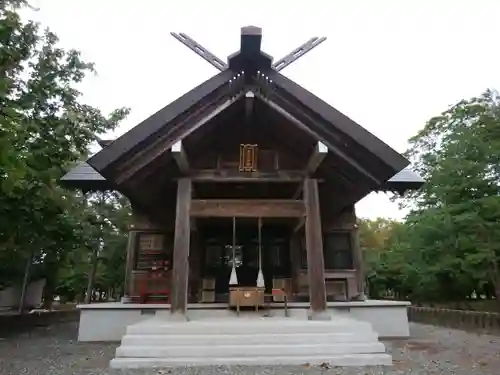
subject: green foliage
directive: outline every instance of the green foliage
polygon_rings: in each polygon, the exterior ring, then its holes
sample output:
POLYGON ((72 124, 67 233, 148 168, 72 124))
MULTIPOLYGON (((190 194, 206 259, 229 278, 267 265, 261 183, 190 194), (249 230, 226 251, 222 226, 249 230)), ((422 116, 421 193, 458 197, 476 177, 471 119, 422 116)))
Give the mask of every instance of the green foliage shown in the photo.
MULTIPOLYGON (((25 1, 10 1, 0 3, 0 286, 21 282, 27 259, 34 257, 33 276, 47 278, 47 297, 51 297, 58 288, 80 292, 92 249, 104 241, 103 254, 109 246, 111 255, 123 241, 124 223, 108 220, 98 234, 95 223, 103 216, 92 197, 64 190, 58 183, 59 178, 76 162, 87 156, 89 146, 100 135, 112 130, 129 113, 127 108, 117 109, 106 117, 99 110, 82 102, 77 86, 87 74, 95 72, 93 65, 82 60, 79 51, 60 49, 57 37, 49 30, 41 31, 38 24, 22 20, 18 13, 19 7, 27 5, 25 1)), ((110 198, 106 214, 113 215, 111 208, 126 212, 128 207, 121 198, 110 198)), ((116 283, 115 278, 107 281, 116 283)))
POLYGON ((427 182, 421 190, 411 193, 402 204, 412 209, 404 225, 394 239, 380 250, 383 255, 372 265, 377 275, 373 280, 401 296, 407 296, 417 300, 462 300, 469 297, 474 293, 488 295, 500 292, 500 114, 500 98, 496 92, 488 90, 481 96, 461 101, 439 116, 432 118, 420 132, 410 140, 410 147, 407 153, 415 168, 427 182))

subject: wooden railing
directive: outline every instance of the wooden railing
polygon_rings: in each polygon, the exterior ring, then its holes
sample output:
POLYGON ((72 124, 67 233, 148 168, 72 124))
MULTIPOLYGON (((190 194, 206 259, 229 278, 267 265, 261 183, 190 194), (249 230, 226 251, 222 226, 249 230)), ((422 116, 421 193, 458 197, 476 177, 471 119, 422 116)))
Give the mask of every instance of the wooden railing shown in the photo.
POLYGON ((477 330, 494 334, 500 334, 500 313, 495 313, 478 311, 458 310, 410 306, 408 309, 408 317, 410 321, 415 322, 465 330, 477 330))

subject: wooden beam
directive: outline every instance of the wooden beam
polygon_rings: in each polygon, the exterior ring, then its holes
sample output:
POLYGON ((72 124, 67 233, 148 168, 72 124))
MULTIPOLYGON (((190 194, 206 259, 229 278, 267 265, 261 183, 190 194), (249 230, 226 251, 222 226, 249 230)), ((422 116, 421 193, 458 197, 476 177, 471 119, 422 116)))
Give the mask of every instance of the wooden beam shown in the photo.
POLYGON ((235 169, 226 169, 212 170, 206 169, 202 170, 193 171, 190 175, 191 180, 194 182, 252 182, 260 183, 271 182, 302 182, 306 176, 303 170, 285 170, 270 172, 241 172, 235 169))
POLYGON ((177 194, 176 216, 174 240, 172 278, 171 313, 185 318, 187 303, 189 264, 190 234, 190 217, 189 215, 192 197, 192 182, 187 178, 183 178, 178 181, 177 194))
POLYGON ((172 155, 178 166, 180 171, 184 174, 187 175, 189 172, 190 168, 188 159, 183 146, 182 141, 178 141, 172 146, 171 151, 172 155))
POLYGON ((316 171, 319 166, 327 155, 328 153, 328 147, 321 142, 318 142, 315 147, 313 152, 310 157, 308 162, 306 168, 307 173, 312 174, 316 171))
POLYGON ((324 270, 323 247, 320 210, 319 194, 317 181, 313 179, 306 179, 304 183, 304 201, 306 212, 305 230, 307 254, 308 270, 309 287, 311 310, 311 319, 325 320, 329 320, 329 316, 327 312, 325 279, 324 270))
POLYGON ((300 217, 304 215, 304 205, 302 201, 298 200, 268 200, 246 199, 214 199, 210 200, 193 200, 191 204, 191 216, 196 217, 300 217))

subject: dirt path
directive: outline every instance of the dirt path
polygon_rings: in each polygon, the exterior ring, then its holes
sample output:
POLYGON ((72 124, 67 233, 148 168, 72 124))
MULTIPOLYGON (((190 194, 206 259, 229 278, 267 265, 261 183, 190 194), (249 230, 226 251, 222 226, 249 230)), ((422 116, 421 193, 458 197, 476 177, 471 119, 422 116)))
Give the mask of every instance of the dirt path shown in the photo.
MULTIPOLYGON (((377 374, 384 375, 406 374, 421 375, 500 375, 500 337, 474 334, 461 331, 418 324, 411 324, 412 339, 386 342, 387 348, 393 354, 394 366, 390 367, 352 368, 318 368, 302 366, 296 367, 283 366, 261 367, 214 367, 118 372, 120 374, 156 374, 195 374, 200 375, 223 374, 261 374, 274 375, 297 374, 373 375, 377 374)), ((108 369, 108 364, 113 355, 117 344, 90 343, 76 343, 77 324, 63 324, 59 326, 37 330, 29 338, 27 334, 0 340, 0 375, 113 375, 117 373, 108 369)))

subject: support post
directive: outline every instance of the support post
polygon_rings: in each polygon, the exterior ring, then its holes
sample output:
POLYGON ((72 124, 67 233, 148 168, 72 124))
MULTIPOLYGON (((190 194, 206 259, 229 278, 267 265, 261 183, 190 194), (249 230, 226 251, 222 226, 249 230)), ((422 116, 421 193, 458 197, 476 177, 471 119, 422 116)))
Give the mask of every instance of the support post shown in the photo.
MULTIPOLYGON (((195 231, 195 223, 193 219, 191 221, 192 230, 191 235, 191 239, 189 259, 189 286, 188 291, 190 295, 189 298, 196 298, 196 292, 200 289, 201 271, 201 261, 202 263, 201 254, 202 243, 201 241, 199 232, 195 231)), ((195 302, 199 302, 196 299, 195 302)))
POLYGON ((328 147, 321 142, 318 142, 309 159, 307 163, 306 169, 306 173, 310 175, 314 174, 327 155, 328 153, 328 147))
POLYGON ((311 309, 311 320, 329 320, 330 316, 327 311, 326 292, 324 269, 322 234, 318 185, 317 180, 307 178, 304 182, 304 187, 303 191, 306 214, 305 231, 308 268, 309 289, 311 309))
POLYGON ((126 258, 126 265, 124 283, 124 291, 122 299, 122 303, 131 303, 131 297, 132 273, 135 261, 136 250, 137 240, 137 231, 130 229, 129 231, 126 258))
POLYGON ((353 215, 355 219, 355 223, 351 232, 351 245, 353 253, 353 259, 354 267, 356 271, 356 279, 358 294, 356 298, 357 300, 366 301, 365 288, 365 280, 363 258, 362 249, 360 245, 359 236, 359 230, 356 216, 354 206, 353 208, 353 215))
POLYGON ((190 170, 190 168, 189 161, 184 149, 182 141, 178 141, 172 146, 171 151, 172 155, 178 166, 180 171, 184 174, 188 174, 190 170))
POLYGON ((299 282, 301 261, 300 233, 294 232, 290 239, 290 255, 291 271, 292 281, 291 285, 292 289, 292 296, 291 300, 293 301, 295 297, 299 292, 299 286, 300 288, 299 282))
POLYGON ((190 229, 190 208, 192 196, 192 186, 190 178, 182 178, 178 180, 177 194, 176 215, 174 242, 172 278, 171 315, 177 315, 184 320, 187 307, 187 295, 188 289, 189 267, 190 229))

